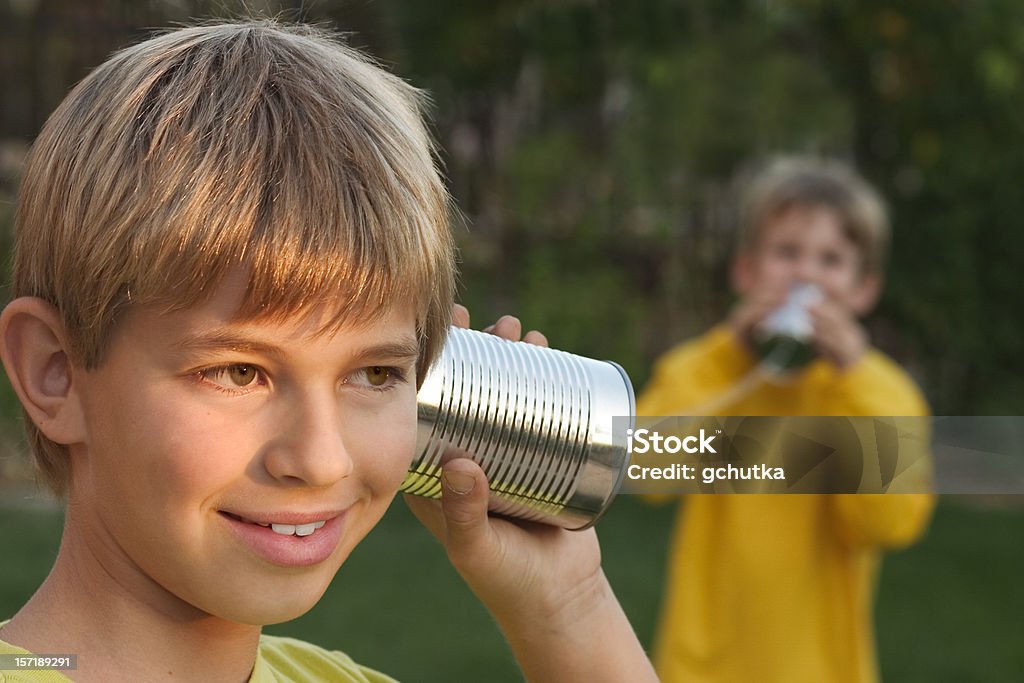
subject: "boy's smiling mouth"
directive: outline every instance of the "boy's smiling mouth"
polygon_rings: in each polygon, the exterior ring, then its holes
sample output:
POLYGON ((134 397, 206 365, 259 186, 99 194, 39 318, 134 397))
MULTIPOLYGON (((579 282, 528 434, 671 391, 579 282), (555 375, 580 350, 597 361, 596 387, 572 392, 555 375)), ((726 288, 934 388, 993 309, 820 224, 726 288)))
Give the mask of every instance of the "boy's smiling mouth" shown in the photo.
POLYGON ((221 511, 222 514, 238 521, 248 524, 254 524, 263 527, 269 527, 275 532, 284 535, 308 536, 325 525, 327 520, 318 520, 313 522, 302 524, 289 524, 277 522, 261 521, 252 519, 233 513, 225 511, 221 511))
POLYGON ((324 561, 332 554, 340 540, 345 515, 343 511, 323 511, 311 513, 282 512, 278 513, 237 513, 222 509, 217 512, 224 519, 237 537, 258 555, 276 565, 293 567, 306 566, 324 561))

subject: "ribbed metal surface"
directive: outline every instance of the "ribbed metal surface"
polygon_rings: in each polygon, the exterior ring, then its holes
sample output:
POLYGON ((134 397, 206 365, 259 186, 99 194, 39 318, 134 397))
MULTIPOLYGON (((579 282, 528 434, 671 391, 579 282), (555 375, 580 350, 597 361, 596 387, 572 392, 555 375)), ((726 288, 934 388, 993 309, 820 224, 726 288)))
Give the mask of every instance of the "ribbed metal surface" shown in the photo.
POLYGON ((441 464, 452 457, 470 457, 480 464, 489 477, 492 512, 573 528, 588 526, 608 506, 617 489, 629 459, 624 448, 616 448, 611 441, 611 417, 633 414, 633 394, 629 380, 617 365, 523 343, 515 343, 487 334, 453 328, 440 358, 431 369, 420 390, 417 456, 402 487, 405 492, 439 498, 441 464))

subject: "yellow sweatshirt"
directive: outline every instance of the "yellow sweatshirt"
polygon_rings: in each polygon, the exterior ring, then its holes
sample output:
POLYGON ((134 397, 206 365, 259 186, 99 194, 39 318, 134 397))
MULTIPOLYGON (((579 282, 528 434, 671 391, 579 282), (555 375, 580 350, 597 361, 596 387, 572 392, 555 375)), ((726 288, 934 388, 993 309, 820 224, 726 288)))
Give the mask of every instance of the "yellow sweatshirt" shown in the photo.
MULTIPOLYGON (((397 683, 392 678, 358 665, 342 652, 325 650, 315 645, 294 639, 263 634, 260 638, 253 671, 247 683, 397 683)), ((70 671, 68 677, 56 669, 0 669, 0 683, 73 683, 74 671, 70 671)), ((15 657, 30 657, 31 653, 20 647, 8 643, 0 639, 0 655, 7 657, 12 665, 17 665, 15 657)), ((77 652, 79 662, 84 668, 88 666, 88 654, 77 652)), ((1 629, 9 620, 0 621, 1 629)))
MULTIPOLYGON (((656 668, 664 683, 866 683, 878 680, 872 625, 872 606, 881 549, 908 545, 922 534, 931 516, 935 498, 928 495, 717 495, 690 495, 678 515, 671 543, 667 581, 654 651, 656 668)), ((757 363, 726 328, 718 327, 699 339, 681 344, 658 360, 651 381, 638 399, 639 416, 684 415, 928 415, 928 408, 912 380, 891 360, 872 349, 853 367, 843 372, 819 359, 786 384, 758 382, 743 393, 728 391, 752 372, 757 363)))

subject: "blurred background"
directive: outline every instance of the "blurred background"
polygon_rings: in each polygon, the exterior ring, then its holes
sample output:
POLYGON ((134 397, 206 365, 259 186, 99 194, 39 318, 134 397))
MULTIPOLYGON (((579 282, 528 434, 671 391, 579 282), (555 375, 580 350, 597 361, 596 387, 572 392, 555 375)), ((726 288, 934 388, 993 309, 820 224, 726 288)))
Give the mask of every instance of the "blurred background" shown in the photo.
MULTIPOLYGON (((397 73, 432 93, 434 125, 452 191, 464 216, 456 228, 462 259, 462 298, 480 324, 512 311, 562 349, 622 363, 640 389, 653 359, 675 342, 703 331, 725 315, 731 303, 727 262, 734 244, 736 188, 750 164, 778 152, 816 152, 847 158, 884 192, 892 210, 894 238, 885 297, 867 323, 875 343, 910 370, 940 415, 1024 415, 1024 229, 1024 114, 1024 5, 1014 0, 782 1, 760 0, 493 0, 489 2, 390 0, 306 0, 302 3, 183 0, 6 0, 0 7, 0 251, 8 262, 15 193, 23 157, 44 121, 73 84, 113 51, 190 18, 260 14, 333 25, 397 73)), ((1024 602, 1017 584, 1024 562, 1024 502, 1017 497, 944 497, 926 541, 886 559, 876 613, 883 678, 894 681, 1016 681, 1024 678, 1024 602)), ((405 681, 519 680, 501 636, 400 501, 341 572, 322 604, 297 622, 268 629, 340 649, 405 681)), ((5 385, 0 396, 0 620, 12 614, 42 580, 54 557, 61 525, 60 509, 33 488, 15 401, 5 385)), ((608 573, 642 639, 649 643, 657 609, 671 509, 649 508, 623 495, 599 527, 608 573)))

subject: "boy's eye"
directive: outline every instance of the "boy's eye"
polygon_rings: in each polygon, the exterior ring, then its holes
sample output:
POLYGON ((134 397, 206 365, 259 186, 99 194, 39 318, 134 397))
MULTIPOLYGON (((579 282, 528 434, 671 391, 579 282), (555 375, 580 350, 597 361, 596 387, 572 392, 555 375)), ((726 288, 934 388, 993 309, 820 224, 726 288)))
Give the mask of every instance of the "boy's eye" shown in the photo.
POLYGON ((226 369, 228 377, 236 386, 241 387, 249 385, 256 377, 257 373, 255 368, 250 365, 239 364, 230 366, 226 369))
POLYGON ((352 373, 344 379, 343 384, 349 385, 375 391, 387 391, 406 381, 406 375, 404 370, 394 366, 366 366, 352 373))
POLYGON ((382 386, 391 378, 391 368, 380 366, 372 366, 366 369, 366 375, 369 385, 377 387, 382 386))
POLYGON ((843 258, 840 254, 833 252, 828 252, 823 256, 822 260, 825 265, 831 267, 840 266, 843 262, 843 258))
POLYGON ((242 389, 251 389, 255 387, 257 382, 261 377, 261 371, 256 365, 241 363, 228 365, 202 370, 197 374, 206 381, 225 391, 236 391, 242 389))
POLYGON ((775 251, 778 256, 785 259, 791 259, 796 257, 798 253, 798 249, 795 244, 784 243, 776 245, 775 251))

